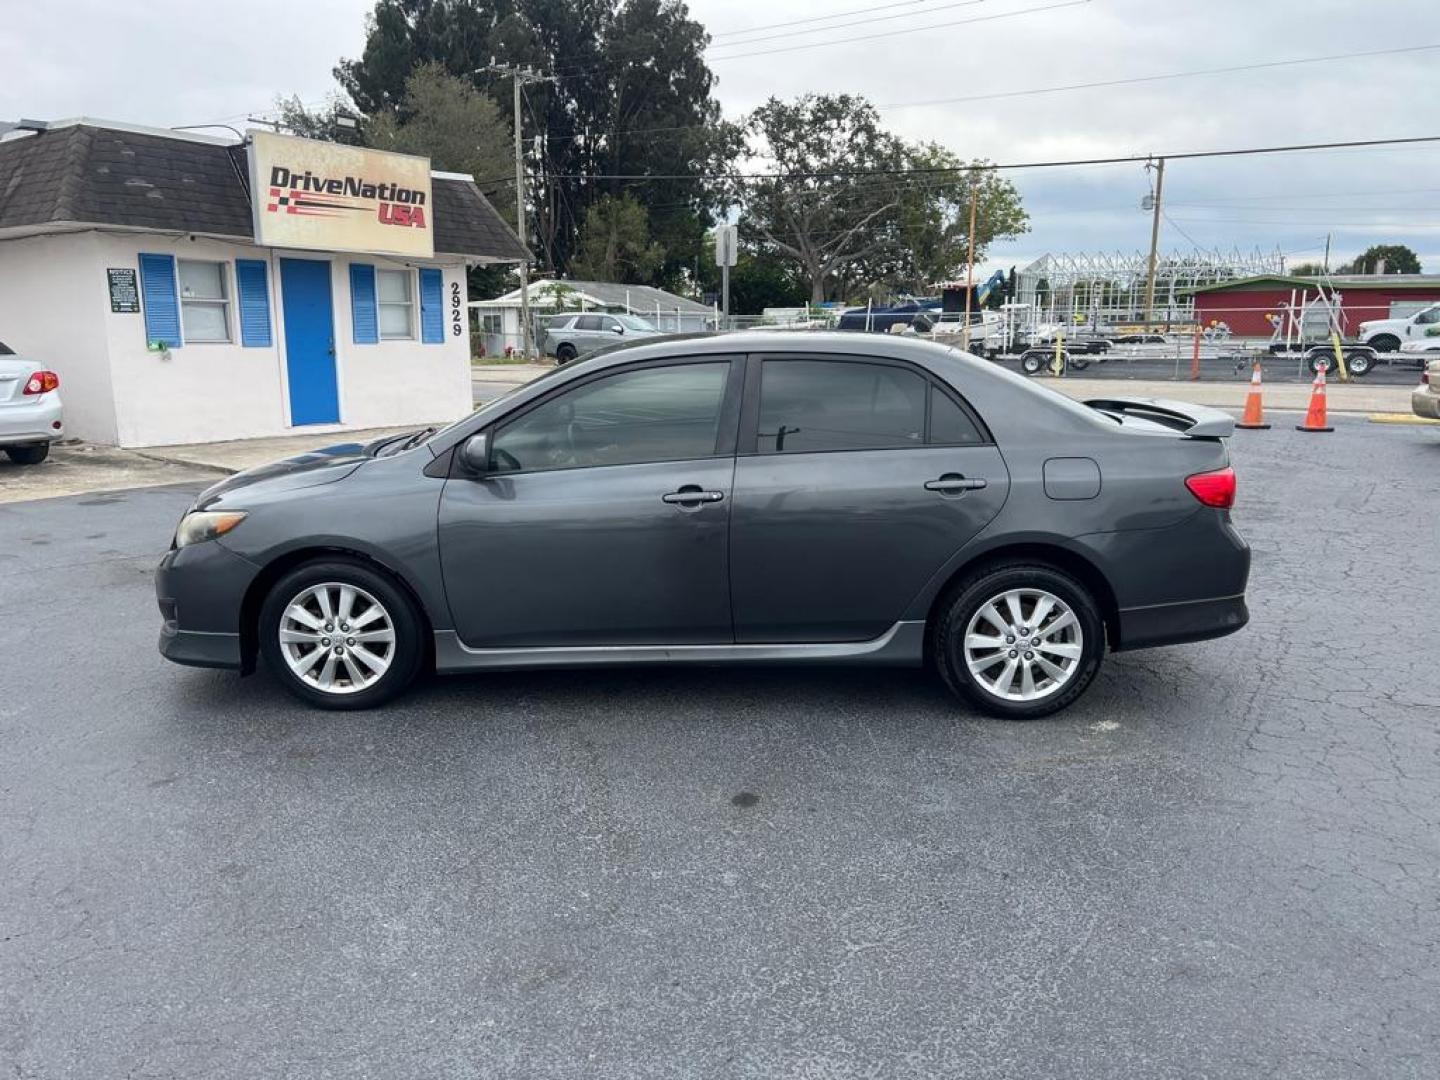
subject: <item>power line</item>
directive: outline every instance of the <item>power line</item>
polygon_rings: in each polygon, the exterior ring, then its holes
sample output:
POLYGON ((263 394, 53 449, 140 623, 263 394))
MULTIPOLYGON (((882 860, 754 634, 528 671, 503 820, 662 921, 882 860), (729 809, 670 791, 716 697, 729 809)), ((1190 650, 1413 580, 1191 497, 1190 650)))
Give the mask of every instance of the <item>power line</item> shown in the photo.
MULTIPOLYGON (((870 18, 801 30, 793 30, 783 35, 768 35, 751 40, 726 43, 718 47, 722 49, 729 47, 743 47, 762 43, 766 41, 792 38, 801 35, 807 35, 859 26, 870 26, 876 23, 893 21, 897 19, 913 19, 922 13, 901 13, 870 18)), ((986 0, 955 0, 928 9, 922 14, 926 16, 942 11, 974 6, 986 2, 986 0)), ((725 57, 717 57, 714 59, 725 59, 725 57)))
POLYGON ((1036 88, 878 105, 882 109, 919 107, 1039 95, 1076 90, 1102 88, 1187 78, 1361 58, 1395 55, 1440 49, 1440 43, 1379 50, 1371 50, 1315 57, 1299 58, 1164 74, 1095 81, 1049 87, 1036 88))
MULTIPOLYGON (((1440 49, 1440 43, 1391 49, 1363 51, 1315 57, 1307 57, 1218 68, 1130 77, 1121 79, 1032 88, 952 98, 885 103, 875 106, 880 109, 918 108, 974 101, 1017 98, 1096 88, 1189 78, 1352 59, 1359 59, 1440 49)), ((644 134, 711 129, 714 124, 688 124, 624 129, 609 134, 644 134)), ((587 132, 571 135, 545 136, 550 142, 578 141, 589 137, 587 132)))
POLYGON ((820 179, 836 177, 945 175, 959 173, 1123 164, 1142 164, 1161 157, 1171 160, 1235 157, 1307 151, 1394 146, 1440 142, 1440 135, 1283 145, 1224 150, 1214 150, 1014 163, 989 163, 889 169, 730 173, 650 174, 557 174, 551 179, 573 179, 635 181, 687 180, 820 179))
MULTIPOLYGON (((928 31, 992 21, 1088 4, 1091 0, 1065 0, 1058 2, 1019 10, 900 29, 866 36, 864 40, 865 44, 881 39, 923 31, 928 31)), ((861 43, 853 37, 835 41, 817 42, 715 57, 706 56, 708 62, 727 61, 752 57, 772 55, 825 47, 861 43)))
POLYGON ((764 24, 746 29, 717 32, 711 35, 712 39, 716 38, 750 34, 762 31, 777 29, 840 18, 872 11, 887 10, 900 7, 911 7, 929 0, 901 0, 903 1, 864 8, 852 9, 827 15, 816 16, 769 24, 764 24))

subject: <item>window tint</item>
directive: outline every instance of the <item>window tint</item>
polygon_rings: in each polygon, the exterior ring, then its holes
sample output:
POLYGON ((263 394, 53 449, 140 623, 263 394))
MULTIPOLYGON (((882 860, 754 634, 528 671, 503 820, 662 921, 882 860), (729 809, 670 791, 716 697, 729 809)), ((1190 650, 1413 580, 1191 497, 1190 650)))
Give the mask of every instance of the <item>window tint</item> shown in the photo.
POLYGON ((947 445, 985 443, 985 438, 967 413, 951 398, 937 388, 931 388, 930 432, 929 443, 947 445))
POLYGON ((499 430, 493 442, 493 464, 496 471, 535 470, 629 464, 706 457, 715 453, 721 409, 729 370, 728 361, 646 369, 619 373, 587 383, 539 406, 499 430))
POLYGON ((1422 312, 1416 316, 1415 321, 1418 324, 1431 324, 1440 322, 1440 308, 1432 308, 1422 312))
POLYGON ((916 373, 890 365, 832 361, 764 361, 761 383, 757 449, 762 453, 873 449, 922 445, 924 438, 927 381, 916 373))
POLYGON ((591 331, 600 329, 600 320, 599 316, 590 315, 578 316, 575 322, 574 329, 584 331, 591 331))
POLYGON ((600 329, 609 332, 614 332, 619 325, 615 319, 611 317, 604 317, 600 319, 600 329))

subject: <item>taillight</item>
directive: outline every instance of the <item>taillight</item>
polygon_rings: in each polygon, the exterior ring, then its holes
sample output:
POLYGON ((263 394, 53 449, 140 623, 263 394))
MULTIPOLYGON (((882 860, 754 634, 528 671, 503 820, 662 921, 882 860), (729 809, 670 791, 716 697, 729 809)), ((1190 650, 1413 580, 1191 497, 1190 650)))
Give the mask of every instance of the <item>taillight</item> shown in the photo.
POLYGON ((59 384, 58 376, 54 372, 43 370, 34 373, 27 382, 22 393, 26 395, 36 395, 52 391, 58 388, 59 384))
POLYGON ((1228 467, 1215 471, 1197 474, 1187 477, 1185 481, 1186 486, 1201 503, 1207 506, 1227 509, 1233 506, 1236 490, 1236 477, 1232 468, 1228 467))

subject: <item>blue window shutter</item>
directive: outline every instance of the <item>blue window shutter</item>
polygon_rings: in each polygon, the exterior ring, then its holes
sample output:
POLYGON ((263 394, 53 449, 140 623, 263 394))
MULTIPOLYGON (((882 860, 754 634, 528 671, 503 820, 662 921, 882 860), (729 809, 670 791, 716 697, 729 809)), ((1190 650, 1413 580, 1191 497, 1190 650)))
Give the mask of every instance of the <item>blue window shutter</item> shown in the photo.
POLYGON ((237 259, 235 263, 241 342, 244 347, 271 347, 272 337, 266 263, 262 260, 247 260, 237 259))
POLYGON ((444 343, 443 283, 441 270, 434 268, 423 268, 419 270, 421 313, 421 337, 423 343, 444 343))
POLYGON ((182 347, 182 341, 175 264, 173 255, 141 253, 139 257, 140 277, 146 338, 148 344, 162 344, 172 348, 182 347))
POLYGON ((373 265, 356 263, 351 263, 349 268, 354 342, 358 344, 376 344, 379 340, 375 272, 373 265))

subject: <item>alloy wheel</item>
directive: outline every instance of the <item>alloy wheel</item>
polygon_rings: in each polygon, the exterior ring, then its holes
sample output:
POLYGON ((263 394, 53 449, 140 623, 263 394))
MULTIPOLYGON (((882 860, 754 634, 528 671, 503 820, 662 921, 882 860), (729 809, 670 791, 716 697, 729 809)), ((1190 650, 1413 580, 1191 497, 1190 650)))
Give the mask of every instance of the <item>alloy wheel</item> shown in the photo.
POLYGON ((305 684, 327 694, 347 695, 369 688, 386 674, 396 654, 396 631, 391 615, 371 593, 357 586, 340 582, 325 582, 306 587, 286 605, 279 621, 278 635, 281 652, 292 673, 305 684))
POLYGON ((1053 593, 1039 589, 1012 589, 996 595, 979 606, 965 630, 963 649, 965 662, 975 681, 996 697, 1015 702, 1034 702, 1051 696, 1071 682, 1079 668, 1084 649, 1083 630, 1071 607, 1053 593))

